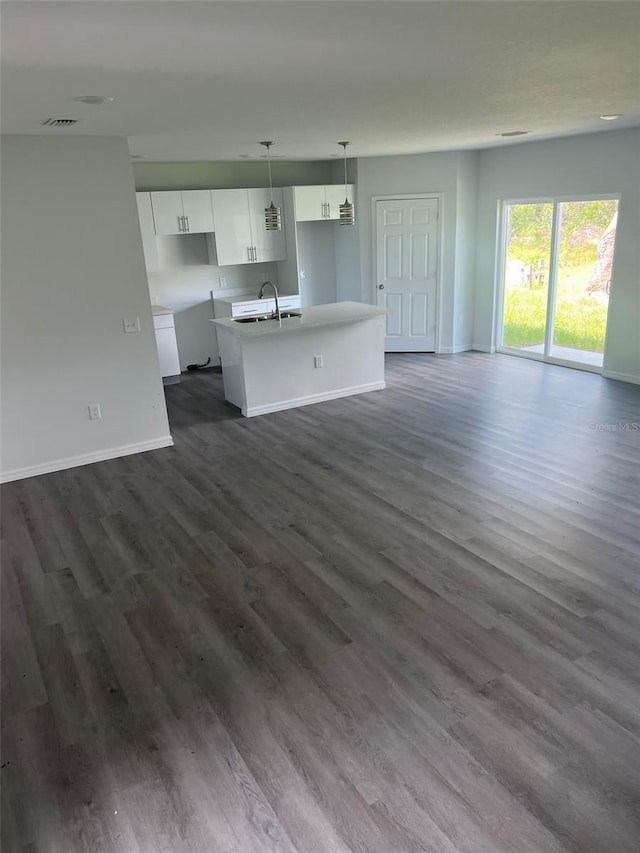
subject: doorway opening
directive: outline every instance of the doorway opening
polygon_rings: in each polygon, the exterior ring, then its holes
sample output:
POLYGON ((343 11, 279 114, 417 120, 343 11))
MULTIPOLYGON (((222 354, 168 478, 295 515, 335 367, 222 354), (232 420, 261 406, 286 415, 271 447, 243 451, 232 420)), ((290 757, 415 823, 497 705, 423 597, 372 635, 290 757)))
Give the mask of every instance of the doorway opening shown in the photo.
POLYGON ((602 371, 609 297, 613 266, 619 201, 614 198, 593 198, 584 200, 505 202, 503 225, 502 293, 498 350, 503 352, 597 372, 602 371))

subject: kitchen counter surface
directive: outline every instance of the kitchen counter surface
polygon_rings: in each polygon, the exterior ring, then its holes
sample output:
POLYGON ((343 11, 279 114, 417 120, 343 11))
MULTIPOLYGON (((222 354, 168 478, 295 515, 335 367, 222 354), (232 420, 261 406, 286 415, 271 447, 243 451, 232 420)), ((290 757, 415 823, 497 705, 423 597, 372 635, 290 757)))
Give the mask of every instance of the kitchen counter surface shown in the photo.
POLYGON ((240 323, 230 318, 210 320, 218 326, 225 329, 236 337, 241 338, 252 338, 283 334, 326 326, 357 322, 383 316, 388 313, 386 309, 364 303, 350 302, 342 302, 310 307, 301 309, 301 317, 283 318, 280 325, 276 319, 252 323, 240 323))
POLYGON ((174 310, 157 304, 152 304, 152 312, 153 316, 165 315, 174 313, 174 310))

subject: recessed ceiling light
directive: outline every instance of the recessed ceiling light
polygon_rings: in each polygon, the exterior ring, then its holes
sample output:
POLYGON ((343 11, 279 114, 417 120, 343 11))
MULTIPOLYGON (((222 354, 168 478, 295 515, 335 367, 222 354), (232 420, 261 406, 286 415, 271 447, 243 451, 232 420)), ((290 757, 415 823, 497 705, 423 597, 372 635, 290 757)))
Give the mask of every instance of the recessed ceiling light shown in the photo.
POLYGON ((82 95, 71 99, 85 104, 92 105, 102 105, 108 103, 114 102, 114 97, 99 95, 82 95))
POLYGON ((148 159, 150 155, 144 154, 131 154, 131 159, 134 160, 148 159))
POLYGON ((502 137, 514 137, 518 136, 527 135, 530 131, 518 130, 503 132, 495 135, 502 137))
POLYGON ((605 115, 600 115, 600 119, 606 121, 613 121, 618 119, 622 117, 623 114, 603 114, 605 115))

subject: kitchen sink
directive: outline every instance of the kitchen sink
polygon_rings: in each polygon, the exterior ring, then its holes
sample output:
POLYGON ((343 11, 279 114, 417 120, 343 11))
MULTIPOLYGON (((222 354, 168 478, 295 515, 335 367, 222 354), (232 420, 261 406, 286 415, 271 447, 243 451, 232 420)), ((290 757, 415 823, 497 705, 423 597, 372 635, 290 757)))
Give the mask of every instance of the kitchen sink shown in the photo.
MULTIPOLYGON (((257 315, 238 318, 234 318, 234 322, 241 323, 253 323, 277 319, 277 317, 270 315, 257 315)), ((294 311, 282 311, 280 316, 283 319, 295 317, 301 317, 301 313, 294 311)))

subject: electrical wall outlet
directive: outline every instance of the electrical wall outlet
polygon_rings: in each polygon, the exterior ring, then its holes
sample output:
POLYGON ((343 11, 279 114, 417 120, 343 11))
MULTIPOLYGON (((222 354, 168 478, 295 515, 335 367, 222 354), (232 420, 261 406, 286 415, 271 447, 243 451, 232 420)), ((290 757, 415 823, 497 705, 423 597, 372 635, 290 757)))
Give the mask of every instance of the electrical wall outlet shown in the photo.
POLYGON ((93 420, 102 418, 100 404, 98 403, 93 403, 88 405, 88 409, 89 419, 93 420))
POLYGON ((227 287, 227 280, 226 276, 220 274, 219 279, 219 285, 220 289, 226 289, 227 287))
POLYGON ((318 356, 314 356, 314 368, 322 368, 323 366, 323 356, 321 355, 316 355, 318 356))
POLYGON ((125 333, 136 333, 140 332, 140 321, 138 317, 135 318, 123 319, 123 324, 125 333))

